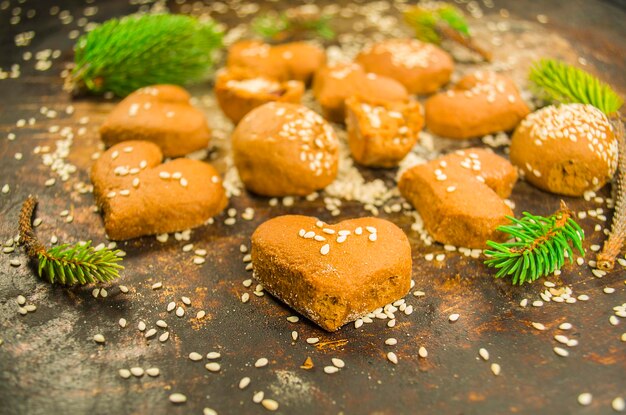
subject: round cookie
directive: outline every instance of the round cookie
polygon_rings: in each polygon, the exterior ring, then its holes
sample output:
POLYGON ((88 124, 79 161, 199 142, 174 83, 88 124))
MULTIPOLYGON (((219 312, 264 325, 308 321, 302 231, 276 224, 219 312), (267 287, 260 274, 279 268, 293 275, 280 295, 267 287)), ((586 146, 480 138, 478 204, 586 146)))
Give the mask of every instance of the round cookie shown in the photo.
POLYGON ((437 46, 414 39, 389 39, 377 43, 360 53, 356 58, 356 62, 362 65, 366 71, 395 79, 404 85, 410 94, 432 94, 448 83, 454 68, 453 60, 449 54, 437 46))
POLYGON ((265 103, 275 101, 299 103, 304 92, 305 86, 301 81, 292 80, 282 82, 263 76, 253 75, 247 70, 236 68, 219 71, 217 76, 214 89, 217 100, 223 112, 235 125, 251 110, 265 103))
POLYGON ((511 162, 517 166, 529 182, 541 189, 554 193, 571 196, 581 196, 585 191, 598 189, 611 179, 617 167, 618 143, 613 133, 612 127, 604 113, 590 105, 576 104, 549 106, 528 115, 517 128, 512 138, 510 153, 511 162))
POLYGON ((307 195, 330 184, 337 176, 339 151, 338 140, 332 128, 320 115, 301 105, 286 103, 270 102, 253 110, 242 119, 233 133, 232 138, 234 161, 241 179, 248 190, 258 194, 268 196, 307 195))
POLYGON ((325 51, 317 46, 304 42, 294 42, 273 46, 257 40, 244 40, 233 44, 229 49, 227 65, 230 69, 235 67, 248 69, 256 74, 275 79, 279 81, 297 80, 308 83, 317 69, 326 63, 325 51))
POLYGON ((461 78, 457 84, 450 90, 436 94, 427 99, 425 103, 426 119, 426 125, 431 132, 442 137, 457 139, 469 139, 503 131, 509 131, 515 128, 519 123, 530 111, 528 107, 521 97, 515 83, 510 79, 491 71, 477 71, 461 78))
POLYGON ((322 67, 316 72, 312 87, 314 96, 322 108, 325 118, 333 122, 344 123, 345 119, 345 100, 353 96, 360 97, 375 101, 406 101, 410 98, 403 85, 394 79, 366 72, 360 65, 353 63, 342 63, 322 67))

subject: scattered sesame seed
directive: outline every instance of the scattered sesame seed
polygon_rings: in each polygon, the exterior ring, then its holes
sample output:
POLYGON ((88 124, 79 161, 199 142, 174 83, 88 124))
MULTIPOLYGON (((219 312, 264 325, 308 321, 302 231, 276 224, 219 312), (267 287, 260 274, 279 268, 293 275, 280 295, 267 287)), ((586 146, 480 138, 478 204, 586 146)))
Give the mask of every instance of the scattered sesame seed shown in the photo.
POLYGON ((615 288, 611 287, 605 287, 603 290, 603 292, 607 294, 611 294, 615 292, 615 288))
POLYGON ((146 329, 146 325, 144 321, 139 321, 138 326, 137 325, 138 330, 142 332, 146 329))
POLYGON ((572 328, 572 324, 570 323, 565 322, 559 325, 559 329, 564 330, 570 330, 572 328))
POLYGON ((451 322, 455 322, 459 319, 460 315, 456 313, 454 313, 449 316, 449 321, 451 322))
POLYGON ((428 356, 428 352, 426 348, 423 346, 421 346, 418 351, 418 353, 419 357, 424 358, 426 358, 428 356))
POLYGON ((154 368, 149 368, 145 370, 145 372, 148 376, 153 377, 157 377, 160 375, 160 371, 159 368, 153 367, 154 368))
POLYGON ((127 286, 123 285, 120 285, 119 288, 122 293, 128 293, 129 290, 127 286))
POLYGON ((212 372, 216 372, 220 371, 221 367, 219 363, 215 362, 210 362, 205 365, 205 367, 208 371, 212 372))
POLYGON ((249 301, 250 297, 249 293, 245 292, 247 293, 243 293, 241 297, 241 302, 243 303, 247 303, 249 301))
POLYGON ((166 308, 168 312, 169 312, 173 311, 176 307, 176 303, 172 301, 173 302, 168 303, 167 308, 166 308))
POLYGON ((614 315, 613 315, 609 317, 609 321, 611 325, 615 326, 619 324, 619 319, 614 315))
POLYGON ((279 405, 275 400, 269 399, 263 399, 261 402, 262 406, 266 409, 270 411, 275 411, 278 409, 279 405))
POLYGON ((166 342, 169 338, 169 332, 165 331, 167 332, 162 333, 159 337, 159 341, 162 342, 166 342))
POLYGON ((181 317, 183 317, 185 314, 185 310, 181 307, 179 306, 176 310, 176 316, 181 317))
POLYGON ((264 394, 263 390, 258 392, 255 392, 252 399, 254 403, 259 403, 263 400, 264 394))
POLYGON ((178 404, 184 403, 187 401, 187 397, 184 394, 180 393, 174 393, 169 396, 169 400, 173 403, 178 404))
POLYGON ((258 368, 264 367, 268 365, 269 363, 268 359, 266 358, 259 358, 254 364, 255 367, 258 368))
POLYGON ((480 348, 479 351, 479 355, 483 360, 488 361, 490 356, 488 350, 484 348, 480 348))
POLYGON ((167 323, 163 320, 157 320, 156 323, 157 326, 161 328, 166 328, 168 327, 167 323))
POLYGON ((105 343, 105 337, 101 334, 97 334, 95 336, 94 334, 93 340, 97 343, 101 343, 99 344, 105 343))
POLYGON ((343 368, 345 367, 345 363, 342 359, 336 358, 332 358, 331 360, 333 365, 338 368, 343 368))
POLYGON ((190 360, 195 361, 199 361, 203 359, 203 356, 200 354, 196 352, 191 352, 188 357, 189 357, 190 360))
POLYGON ((560 347, 554 347, 553 350, 556 354, 562 357, 565 357, 569 356, 569 352, 566 350, 560 347))
POLYGON ((309 344, 315 344, 319 342, 319 338, 315 337, 309 337, 311 338, 307 338, 306 341, 309 344))
POLYGON ((151 288, 154 290, 156 290, 162 288, 162 282, 158 282, 153 284, 152 284, 151 288))
POLYGON ((118 372, 120 376, 121 377, 125 379, 126 379, 130 378, 131 374, 131 372, 127 369, 120 369, 118 372))
POLYGON ((532 322, 531 325, 536 329, 541 331, 546 330, 546 328, 544 324, 536 322, 532 322))
POLYGON ((623 412, 626 408, 626 401, 621 397, 617 397, 612 401, 611 405, 613 409, 614 410, 618 412, 623 412))
POLYGON ((251 380, 249 377, 245 377, 241 379, 238 386, 241 390, 245 389, 250 384, 251 380))
POLYGON ((387 359, 394 364, 398 364, 398 360, 397 355, 393 352, 388 352, 387 355, 387 359))
POLYGON ((131 374, 136 377, 140 377, 144 375, 144 370, 140 367, 132 367, 130 370, 131 374))
POLYGON ((579 404, 583 406, 587 406, 591 404, 593 398, 591 393, 590 393, 587 392, 579 394, 577 399, 579 404))
POLYGON ((320 252, 323 255, 327 255, 329 253, 330 249, 330 245, 329 244, 325 244, 321 247, 320 252))
POLYGON ((340 369, 334 366, 325 366, 323 370, 324 370, 325 373, 329 374, 333 374, 338 372, 339 370, 340 369))
POLYGON ((494 375, 497 376, 501 373, 501 366, 497 363, 492 363, 490 367, 491 370, 494 375))
POLYGON ((299 317, 297 316, 289 316, 288 318, 287 316, 287 321, 288 321, 292 323, 297 323, 299 321, 299 317))
POLYGON ((209 352, 206 357, 210 360, 214 360, 220 358, 221 356, 222 355, 218 352, 209 352))
POLYGON ((196 315, 196 318, 199 319, 204 318, 206 314, 207 313, 203 310, 199 310, 196 315))

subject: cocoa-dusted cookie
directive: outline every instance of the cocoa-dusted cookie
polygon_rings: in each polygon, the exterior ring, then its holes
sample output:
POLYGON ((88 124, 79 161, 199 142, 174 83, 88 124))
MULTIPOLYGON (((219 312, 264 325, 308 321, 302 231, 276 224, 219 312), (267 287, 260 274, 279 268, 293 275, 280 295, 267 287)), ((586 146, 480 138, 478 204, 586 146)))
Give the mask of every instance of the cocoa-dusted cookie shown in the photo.
POLYGON ((327 331, 335 331, 345 324, 406 295, 410 287, 412 267, 411 248, 407 238, 401 229, 389 221, 372 217, 346 220, 334 225, 328 225, 311 217, 295 215, 287 215, 268 220, 259 226, 252 236, 252 248, 251 252, 254 275, 267 291, 327 331))
POLYGON ((549 106, 528 115, 516 130, 512 138, 510 153, 511 160, 520 170, 528 181, 541 189, 558 194, 573 196, 581 196, 585 191, 598 189, 605 185, 613 176, 617 167, 618 141, 614 135, 612 127, 605 114, 591 105, 576 104, 549 106))
POLYGON ((306 195, 316 190, 324 188, 334 180, 338 171, 338 140, 332 128, 320 115, 301 105, 287 103, 271 102, 258 107, 246 115, 237 126, 232 136, 232 144, 234 161, 241 179, 248 190, 258 194, 267 196, 306 195))
POLYGON ((251 110, 265 103, 275 101, 283 102, 300 103, 305 87, 303 82, 294 80, 280 82, 274 79, 263 76, 254 75, 247 70, 237 69, 226 69, 218 73, 214 89, 217 100, 223 112, 235 125, 251 110))
POLYGON ((173 85, 157 85, 142 88, 131 94, 121 101, 113 110, 100 128, 101 137, 106 145, 110 146, 123 141, 134 140, 150 141, 158 145, 166 157, 173 157, 182 156, 192 152, 206 148, 210 142, 211 132, 203 113, 191 105, 189 93, 181 87, 173 85))
POLYGON ((449 54, 437 46, 414 39, 389 39, 374 44, 361 52, 356 58, 356 62, 362 65, 366 71, 375 73, 395 79, 404 85, 410 94, 432 94, 448 83, 454 68, 453 60, 449 54))
POLYGON ((346 100, 346 122, 348 134, 348 143, 353 157, 359 164, 375 167, 394 167, 405 157, 418 140, 418 135, 424 124, 421 106, 416 101, 400 102, 375 102, 366 98, 352 97, 346 100))
POLYGON ((229 49, 227 63, 228 68, 245 68, 259 75, 275 79, 279 81, 297 80, 308 83, 317 69, 326 63, 325 51, 317 46, 304 42, 292 42, 273 46, 257 40, 244 40, 233 44, 229 49))
POLYGON ((92 167, 91 174, 96 201, 103 214, 106 233, 111 240, 124 240, 146 235, 180 231, 201 225, 225 208, 227 200, 220 176, 210 164, 195 160, 180 158, 162 164, 163 154, 156 144, 145 141, 129 141, 115 145, 102 154, 92 167))
POLYGON ((513 216, 511 208, 505 204, 503 199, 509 196, 517 179, 516 170, 507 160, 487 150, 476 148, 462 150, 411 168, 402 175, 399 184, 400 192, 416 209, 422 217, 425 227, 434 240, 441 243, 471 248, 484 248, 487 240, 501 241, 506 236, 497 230, 497 226, 509 223, 506 215, 513 216))
POLYGON ((316 99, 321 105, 325 118, 333 122, 341 123, 345 122, 345 100, 351 96, 362 97, 375 101, 406 101, 409 97, 407 92, 403 85, 393 79, 366 72, 360 65, 353 63, 344 63, 322 67, 316 72, 313 84, 313 93, 316 99))
POLYGON ((432 132, 440 136, 457 139, 470 139, 502 131, 513 130, 530 111, 528 107, 522 99, 517 88, 512 80, 506 77, 490 71, 478 71, 464 77, 450 90, 436 94, 428 99, 425 104, 426 118, 426 126, 432 132))

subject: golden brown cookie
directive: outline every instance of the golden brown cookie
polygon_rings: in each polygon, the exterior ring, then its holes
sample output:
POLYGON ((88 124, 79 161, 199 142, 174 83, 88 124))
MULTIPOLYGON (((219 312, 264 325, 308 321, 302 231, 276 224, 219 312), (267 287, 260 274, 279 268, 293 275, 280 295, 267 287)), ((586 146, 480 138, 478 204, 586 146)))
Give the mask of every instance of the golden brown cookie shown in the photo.
POLYGON ((485 149, 473 148, 447 155, 407 170, 402 176, 399 183, 400 192, 416 209, 422 217, 426 229, 436 242, 471 248, 484 248, 487 240, 501 241, 506 236, 495 229, 499 226, 508 223, 507 215, 513 216, 512 210, 502 200, 509 196, 517 178, 517 174, 513 166, 507 160, 485 149))
POLYGON ((265 76, 279 81, 298 80, 307 84, 311 79, 314 72, 326 62, 325 51, 317 46, 304 42, 294 42, 273 46, 257 40, 246 40, 237 42, 230 47, 227 62, 228 68, 245 68, 260 76, 265 76))
POLYGON ((249 71, 234 69, 221 71, 217 76, 214 90, 218 102, 223 112, 235 125, 251 110, 268 102, 276 101, 283 102, 300 103, 305 88, 303 82, 294 80, 281 82, 262 76, 251 75, 249 71))
POLYGON ((515 84, 508 78, 489 71, 478 71, 462 78, 453 89, 439 93, 429 98, 425 103, 426 119, 426 126, 432 132, 440 136, 457 139, 470 139, 502 131, 512 130, 530 111, 528 107, 523 101, 515 84))
POLYGON ((406 101, 409 97, 407 92, 403 85, 393 79, 366 72, 360 65, 353 63, 346 63, 322 67, 316 72, 313 84, 313 93, 316 99, 321 105, 325 118, 333 122, 341 123, 345 122, 345 100, 351 96, 362 97, 374 101, 406 101))
POLYGON ((334 225, 328 225, 311 217, 295 215, 287 215, 268 220, 259 226, 252 236, 252 261, 255 276, 267 291, 327 331, 335 331, 345 324, 406 295, 410 287, 412 267, 411 247, 403 231, 391 222, 373 217, 346 220, 334 225))
POLYGON ((338 140, 332 128, 320 115, 301 105, 287 103, 271 102, 254 109, 243 118, 233 133, 232 142, 234 161, 241 179, 248 190, 261 195, 269 196, 306 195, 316 190, 324 188, 334 180, 338 171, 338 140))
POLYGON ((366 71, 392 78, 402 83, 411 94, 432 94, 448 83, 454 68, 453 60, 449 54, 437 46, 414 39, 388 39, 375 44, 360 53, 356 58, 356 62, 362 65, 366 71))
POLYGON ((123 141, 134 140, 150 141, 158 145, 166 157, 175 157, 184 155, 207 147, 210 140, 211 132, 203 113, 190 104, 190 95, 183 88, 173 85, 157 85, 139 89, 122 100, 113 110, 100 128, 101 138, 108 147, 123 141))
POLYGON ((352 97, 346 100, 346 122, 348 134, 348 142, 353 158, 360 164, 373 167, 394 167, 405 157, 418 140, 418 135, 424 124, 421 107, 417 101, 401 102, 375 102, 362 98, 352 97))
POLYGON ((223 210, 227 203, 222 181, 218 173, 210 164, 195 160, 180 158, 162 164, 163 154, 155 143, 144 141, 129 141, 115 145, 102 154, 92 167, 91 174, 96 201, 103 214, 106 233, 111 240, 124 240, 146 235, 180 231, 202 225, 210 218, 223 210))
POLYGON ((585 191, 598 189, 605 185, 613 176, 617 167, 618 142, 613 133, 612 127, 605 114, 591 105, 574 104, 555 106, 548 106, 529 115, 519 126, 513 135, 510 150, 511 162, 518 167, 528 181, 541 189, 554 193, 572 196, 581 196, 585 191))

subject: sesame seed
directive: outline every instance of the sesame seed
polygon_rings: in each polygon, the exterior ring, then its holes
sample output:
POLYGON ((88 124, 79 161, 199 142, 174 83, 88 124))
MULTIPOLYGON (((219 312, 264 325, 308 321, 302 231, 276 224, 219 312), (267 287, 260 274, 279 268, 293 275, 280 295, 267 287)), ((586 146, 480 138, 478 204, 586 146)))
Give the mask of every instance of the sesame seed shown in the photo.
POLYGON ((569 352, 566 350, 560 347, 554 347, 553 350, 556 354, 562 357, 565 357, 569 356, 569 352))
POLYGON ((159 336, 159 341, 162 342, 166 342, 169 338, 169 332, 165 332, 159 336))
POLYGON ((567 337, 567 336, 562 335, 558 334, 560 335, 555 335, 554 338, 556 341, 562 344, 567 344, 569 340, 567 337))
POLYGON ((291 335, 293 341, 297 341, 298 337, 298 333, 297 331, 293 331, 292 330, 291 335))
POLYGON ((357 227, 355 230, 355 234, 357 235, 361 235, 363 233, 363 229, 361 227, 357 227))
POLYGON ((333 374, 338 372, 339 370, 340 369, 334 366, 325 366, 323 370, 324 370, 325 373, 329 374, 333 374))
POLYGON ((570 330, 572 328, 572 324, 566 322, 559 325, 559 329, 564 330, 570 330))
POLYGON ((189 306, 190 304, 191 306, 191 301, 188 297, 184 296, 183 297, 182 295, 181 300, 184 304, 189 306))
POLYGON ((501 366, 497 363, 492 363, 490 367, 491 370, 494 375, 497 376, 501 373, 501 366))
POLYGON ((137 326, 138 330, 142 332, 146 329, 146 325, 144 321, 140 321, 137 326))
POLYGON ((591 404, 593 398, 591 393, 590 393, 587 392, 579 394, 577 399, 578 403, 583 406, 587 406, 591 404))
POLYGON ((196 352, 191 352, 188 357, 189 357, 190 360, 195 361, 199 361, 203 359, 203 356, 200 354, 196 352))
POLYGON ((330 245, 329 244, 325 244, 321 247, 320 252, 323 255, 327 255, 329 253, 330 249, 330 245))
POLYGON ((258 392, 255 392, 252 399, 254 403, 259 403, 263 400, 264 394, 263 390, 258 392))
POLYGON ((615 292, 615 288, 611 287, 605 287, 603 290, 603 292, 607 294, 611 294, 615 292))
POLYGON ((36 311, 37 307, 35 305, 29 304, 31 305, 27 305, 23 308, 28 312, 32 312, 36 311))
POLYGON ((168 312, 169 312, 173 311, 176 307, 176 303, 172 301, 173 302, 168 303, 167 308, 166 308, 168 312))
POLYGON ((449 321, 451 322, 455 322, 459 319, 460 315, 456 313, 449 315, 449 321))
POLYGON ((611 325, 615 326, 619 324, 619 319, 614 315, 613 315, 609 317, 609 321, 611 325))
POLYGON ((196 257, 193 258, 193 263, 197 265, 200 265, 205 263, 206 262, 205 258, 196 256, 196 257))
POLYGON ((319 338, 315 337, 310 337, 312 338, 307 338, 306 341, 308 344, 315 344, 319 342, 319 338))
POLYGON ((128 293, 129 290, 127 286, 121 285, 120 284, 119 288, 122 293, 128 293))
POLYGON ((479 350, 479 354, 482 359, 486 361, 488 361, 490 356, 488 350, 484 348, 480 348, 479 350))
POLYGON ((388 352, 387 355, 387 359, 394 364, 398 364, 398 360, 397 355, 393 352, 388 352))
POLYGON ((385 344, 387 345, 391 345, 392 346, 397 344, 397 340, 394 338, 389 338, 385 340, 385 344))
POLYGON ((158 282, 153 284, 152 284, 151 288, 154 290, 156 290, 162 288, 162 282, 158 282))
POLYGON ((167 323, 163 320, 157 320, 156 325, 161 328, 166 328, 168 327, 167 323))
POLYGON ((626 408, 626 401, 621 397, 617 397, 612 401, 611 405, 613 409, 614 410, 618 412, 623 412, 626 408))
POLYGON ((241 297, 241 302, 243 303, 247 303, 249 301, 250 297, 249 293, 243 293, 241 297))
POLYGON ((148 376, 153 377, 157 377, 160 375, 160 371, 159 368, 153 367, 145 370, 145 372, 148 376))
POLYGON ((423 346, 421 346, 418 351, 418 355, 422 358, 426 358, 428 356, 428 352, 426 348, 423 346))
POLYGON ((220 358, 221 356, 222 355, 218 352, 209 352, 206 357, 210 360, 214 360, 220 358))
POLYGON ((174 393, 169 396, 169 400, 173 403, 178 404, 184 403, 187 401, 187 397, 184 394, 180 393, 174 393))
POLYGON ((582 294, 578 296, 577 299, 581 301, 588 301, 590 297, 589 296, 585 294, 582 294))
POLYGON ((254 367, 259 368, 267 366, 269 362, 267 358, 260 358, 254 363, 254 367))
POLYGON ((266 409, 270 411, 275 411, 278 409, 279 405, 275 400, 269 399, 263 399, 261 402, 262 406, 266 409))
POLYGON ((287 316, 287 321, 288 321, 292 323, 297 323, 299 321, 299 317, 297 316, 289 316, 288 318, 287 316))
POLYGON ((199 310, 196 315, 196 318, 199 319, 204 318, 206 314, 207 313, 203 310, 199 310))
POLYGON ((338 368, 343 368, 345 367, 345 363, 342 359, 336 358, 332 358, 331 360, 333 365, 338 368))
POLYGON ((546 328, 544 324, 536 322, 532 322, 531 325, 536 329, 541 331, 546 330, 546 328))
POLYGON ((375 233, 371 233, 368 238, 369 240, 373 242, 377 240, 377 234, 375 233))
POLYGON ((140 377, 144 375, 144 370, 140 367, 134 367, 130 369, 131 374, 136 377, 140 377))
POLYGON ((183 317, 185 313, 185 310, 181 307, 179 306, 176 310, 175 314, 179 317, 183 317))
POLYGON ((241 390, 245 389, 250 384, 251 380, 249 377, 245 377, 241 379, 238 386, 241 390))
POLYGON ((153 328, 151 329, 149 329, 145 334, 145 338, 148 338, 146 339, 153 337, 155 335, 156 335, 157 330, 153 328))
POLYGON ((131 372, 127 369, 120 369, 118 372, 121 378, 127 379, 131 376, 131 372))
POLYGON ((216 372, 220 371, 221 367, 219 363, 215 362, 210 362, 205 365, 205 367, 208 371, 212 372, 216 372))

